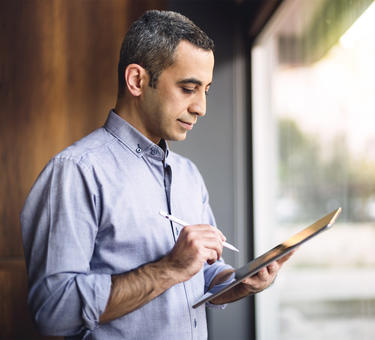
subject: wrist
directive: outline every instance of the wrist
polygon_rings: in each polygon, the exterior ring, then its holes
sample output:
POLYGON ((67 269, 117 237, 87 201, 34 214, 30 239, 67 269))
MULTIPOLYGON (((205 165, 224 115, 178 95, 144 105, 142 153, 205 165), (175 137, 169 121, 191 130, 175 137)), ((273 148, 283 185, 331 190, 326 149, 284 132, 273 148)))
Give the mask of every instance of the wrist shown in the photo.
POLYGON ((174 263, 176 262, 172 259, 170 253, 163 258, 159 261, 160 269, 164 274, 173 284, 177 284, 185 281, 189 279, 190 278, 185 276, 187 276, 186 271, 181 265, 174 263))
POLYGON ((167 255, 160 260, 154 263, 160 276, 160 279, 167 287, 168 288, 183 281, 181 278, 181 275, 178 269, 174 266, 172 261, 170 260, 168 255, 167 255))

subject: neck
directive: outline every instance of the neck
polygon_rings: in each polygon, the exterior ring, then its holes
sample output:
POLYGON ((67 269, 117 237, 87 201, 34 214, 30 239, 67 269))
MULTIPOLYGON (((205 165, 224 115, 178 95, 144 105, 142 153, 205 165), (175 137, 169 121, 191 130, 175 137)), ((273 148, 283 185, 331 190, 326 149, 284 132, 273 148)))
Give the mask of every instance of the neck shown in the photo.
POLYGON ((128 98, 125 96, 121 96, 123 97, 118 98, 114 110, 119 116, 125 120, 134 127, 146 137, 156 144, 159 144, 161 138, 154 138, 147 133, 146 126, 145 122, 143 122, 142 117, 137 100, 134 97, 128 98))
POLYGON ((135 103, 131 103, 134 101, 130 100, 127 100, 127 99, 124 94, 123 96, 117 98, 116 104, 114 109, 116 113, 128 122, 131 123, 132 120, 137 116, 136 111, 136 107, 135 103))

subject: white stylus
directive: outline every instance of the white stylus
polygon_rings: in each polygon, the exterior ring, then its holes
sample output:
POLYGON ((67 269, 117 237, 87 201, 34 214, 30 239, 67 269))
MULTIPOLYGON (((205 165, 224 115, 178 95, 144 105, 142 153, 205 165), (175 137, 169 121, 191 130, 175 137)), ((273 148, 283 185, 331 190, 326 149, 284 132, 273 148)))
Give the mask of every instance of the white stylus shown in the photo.
MULTIPOLYGON (((192 225, 174 216, 169 214, 162 210, 159 211, 160 215, 161 215, 166 218, 173 222, 174 222, 182 226, 185 226, 192 225)), ((237 248, 230 244, 226 242, 223 242, 223 246, 234 251, 239 252, 239 251, 237 248)))

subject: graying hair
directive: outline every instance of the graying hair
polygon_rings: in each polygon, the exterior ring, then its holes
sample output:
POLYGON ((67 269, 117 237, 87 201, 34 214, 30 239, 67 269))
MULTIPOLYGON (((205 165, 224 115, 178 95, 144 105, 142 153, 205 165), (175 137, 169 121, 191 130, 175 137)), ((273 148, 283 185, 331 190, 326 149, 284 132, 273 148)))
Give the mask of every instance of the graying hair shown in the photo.
POLYGON ((151 10, 146 12, 137 20, 131 25, 122 43, 118 67, 118 96, 124 95, 125 85, 124 72, 128 65, 134 63, 139 65, 148 71, 150 78, 149 86, 156 87, 158 78, 162 71, 174 63, 174 59, 175 49, 181 40, 185 40, 204 50, 214 50, 214 41, 188 18, 176 12, 168 11, 151 10))

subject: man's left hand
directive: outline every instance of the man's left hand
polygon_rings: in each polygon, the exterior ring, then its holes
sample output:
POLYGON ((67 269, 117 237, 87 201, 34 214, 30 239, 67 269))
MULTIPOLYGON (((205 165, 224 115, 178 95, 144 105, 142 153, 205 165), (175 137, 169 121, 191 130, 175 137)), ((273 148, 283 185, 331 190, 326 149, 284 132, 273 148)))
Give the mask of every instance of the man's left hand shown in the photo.
MULTIPOLYGON (((274 282, 279 271, 283 264, 294 254, 296 250, 294 250, 289 253, 280 259, 273 262, 266 267, 263 268, 256 274, 243 280, 240 284, 234 287, 227 292, 210 302, 214 304, 221 304, 235 301, 244 297, 258 293, 262 291, 268 287, 274 282)), ((217 284, 222 282, 226 280, 230 275, 232 271, 225 271, 218 274, 213 281, 210 288, 217 284)))
POLYGON ((292 251, 280 259, 273 262, 266 267, 263 268, 256 274, 243 280, 242 284, 244 290, 245 288, 249 295, 257 293, 267 288, 274 282, 279 271, 283 264, 293 255, 295 251, 292 251))

